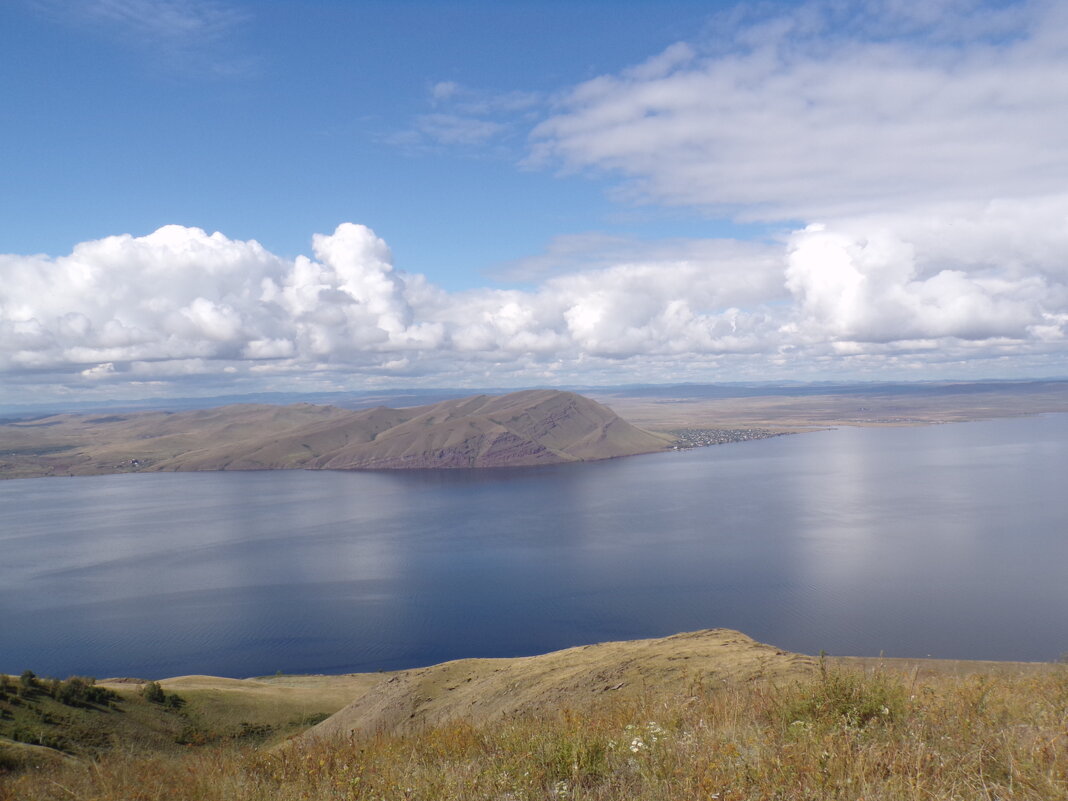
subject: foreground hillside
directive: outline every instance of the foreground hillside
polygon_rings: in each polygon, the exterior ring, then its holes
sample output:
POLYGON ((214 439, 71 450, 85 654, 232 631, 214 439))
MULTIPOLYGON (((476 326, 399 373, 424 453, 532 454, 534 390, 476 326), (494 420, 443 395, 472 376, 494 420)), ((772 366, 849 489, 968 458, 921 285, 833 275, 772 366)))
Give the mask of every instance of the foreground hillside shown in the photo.
POLYGON ((785 652, 730 630, 709 630, 656 639, 588 645, 532 657, 505 659, 465 659, 395 674, 304 735, 305 741, 380 732, 403 733, 462 720, 482 724, 523 715, 542 715, 564 709, 584 714, 608 701, 632 700, 655 688, 684 691, 696 676, 720 686, 758 680, 784 681, 811 675, 817 663, 810 657, 785 652))
MULTIPOLYGON (((0 748, 0 797, 3 801, 167 799, 257 801, 372 799, 563 799, 676 801, 680 799, 860 799, 886 801, 905 799, 1068 799, 1068 670, 1065 666, 815 659, 786 653, 722 629, 634 643, 610 643, 517 660, 469 660, 373 677, 281 677, 243 682, 191 676, 162 683, 164 692, 185 696, 201 720, 222 730, 240 715, 245 723, 231 735, 185 739, 180 747, 121 740, 78 758, 44 758, 37 749, 0 748), (294 710, 279 692, 300 689, 308 706, 319 691, 338 703, 334 680, 347 683, 354 702, 304 735, 282 742, 258 735, 267 716, 284 717, 294 710)), ((132 699, 137 683, 113 682, 105 684, 132 699)))
POLYGON ((157 412, 99 415, 61 415, 0 425, 0 477, 17 477, 163 471, 299 469, 368 469, 494 467, 547 464, 604 459, 657 451, 668 447, 674 438, 638 429, 606 407, 577 394, 552 390, 528 390, 501 396, 481 395, 424 406, 399 409, 380 407, 359 411, 303 404, 289 406, 239 405, 175 413, 157 412))

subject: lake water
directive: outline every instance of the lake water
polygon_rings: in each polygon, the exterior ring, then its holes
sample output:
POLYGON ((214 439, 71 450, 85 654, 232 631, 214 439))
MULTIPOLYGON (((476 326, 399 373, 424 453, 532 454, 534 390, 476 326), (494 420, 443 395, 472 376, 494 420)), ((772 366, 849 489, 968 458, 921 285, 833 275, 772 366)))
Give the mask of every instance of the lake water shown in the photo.
POLYGON ((1068 414, 898 429, 851 428, 605 462, 529 469, 358 473, 300 472, 148 474, 0 482, 0 671, 162 677, 193 672, 246 676, 284 672, 341 672, 399 668, 463 657, 531 654, 583 643, 654 636, 709 627, 730 627, 790 650, 839 654, 1049 660, 1068 650, 1068 414))

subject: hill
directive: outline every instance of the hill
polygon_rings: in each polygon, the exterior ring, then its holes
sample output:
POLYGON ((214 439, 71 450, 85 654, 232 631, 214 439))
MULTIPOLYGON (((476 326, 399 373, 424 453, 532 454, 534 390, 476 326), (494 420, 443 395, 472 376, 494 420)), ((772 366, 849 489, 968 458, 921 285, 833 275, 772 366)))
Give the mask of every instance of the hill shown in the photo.
POLYGON ((139 680, 111 680, 92 685, 107 694, 64 703, 63 687, 44 682, 24 693, 7 677, 0 706, 0 801, 166 798, 242 801, 325 801, 336 799, 651 799, 841 799, 950 801, 958 798, 1063 799, 1068 782, 1068 737, 1064 725, 1067 674, 1064 665, 812 658, 780 651, 732 631, 714 630, 630 643, 607 643, 512 660, 465 660, 395 673, 346 676, 287 676, 242 680, 193 676, 161 681, 166 703, 150 700, 139 680), (325 710, 340 710, 309 730, 325 710), (303 728, 307 733, 283 742, 279 738, 303 728))
POLYGON ((587 645, 536 656, 505 659, 463 659, 415 670, 399 671, 305 734, 305 740, 381 732, 402 733, 461 720, 481 725, 508 717, 552 715, 564 708, 582 713, 605 703, 627 702, 651 691, 684 691, 695 679, 719 687, 759 680, 789 681, 812 675, 817 666, 814 658, 785 652, 735 631, 720 629, 680 634, 664 638, 587 645))
POLYGON ((156 412, 98 415, 60 415, 0 424, 0 477, 14 477, 195 470, 468 468, 534 465, 605 459, 663 450, 673 442, 672 437, 638 429, 599 403, 573 393, 551 390, 528 390, 500 396, 483 395, 402 409, 379 407, 357 411, 306 404, 279 406, 246 404, 174 413, 156 412))
POLYGON ((0 676, 0 774, 6 764, 45 764, 72 757, 91 758, 120 749, 159 754, 172 753, 191 745, 272 742, 300 732, 331 715, 382 680, 376 673, 332 676, 277 676, 238 680, 219 677, 187 676, 162 681, 159 697, 151 698, 143 692, 148 682, 135 679, 96 680, 81 678, 64 680, 0 676))

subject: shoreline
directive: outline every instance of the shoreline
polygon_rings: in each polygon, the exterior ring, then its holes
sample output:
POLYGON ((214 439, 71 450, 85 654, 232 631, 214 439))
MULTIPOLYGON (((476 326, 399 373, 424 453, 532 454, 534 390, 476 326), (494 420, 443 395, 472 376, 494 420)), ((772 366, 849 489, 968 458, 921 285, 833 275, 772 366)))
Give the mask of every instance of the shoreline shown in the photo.
MULTIPOLYGON (((35 472, 17 473, 17 467, 0 462, 0 481, 48 478, 76 478, 138 474, 253 472, 275 472, 288 470, 362 473, 446 470, 526 469, 602 462, 661 453, 682 452, 700 448, 757 441, 796 434, 818 433, 844 427, 871 428, 905 428, 1033 417, 1056 414, 1068 414, 1068 403, 1064 409, 1014 411, 1004 411, 983 415, 959 414, 950 418, 928 419, 915 418, 858 420, 834 418, 822 421, 807 418, 786 420, 771 419, 754 425, 748 421, 730 421, 708 425, 679 425, 653 424, 642 421, 639 414, 632 416, 625 407, 619 417, 653 434, 676 437, 674 442, 654 451, 642 451, 629 454, 542 464, 524 464, 489 466, 437 467, 381 467, 325 468, 298 466, 286 467, 198 468, 161 470, 141 469, 138 465, 126 470, 122 464, 112 469, 88 469, 71 472, 69 466, 49 472, 42 467, 35 472), (687 442, 687 437, 707 437, 710 441, 687 442)), ((0 449, 0 458, 12 455, 0 449)), ((26 469, 33 471, 32 462, 26 469)))

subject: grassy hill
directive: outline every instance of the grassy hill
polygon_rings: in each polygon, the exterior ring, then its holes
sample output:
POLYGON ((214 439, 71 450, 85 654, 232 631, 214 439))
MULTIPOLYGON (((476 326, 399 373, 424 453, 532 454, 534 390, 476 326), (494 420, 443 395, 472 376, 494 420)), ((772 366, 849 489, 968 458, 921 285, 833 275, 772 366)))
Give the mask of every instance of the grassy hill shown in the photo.
POLYGON ((64 734, 97 721, 97 742, 81 741, 66 757, 53 750, 0 743, 0 797, 3 801, 168 799, 258 801, 350 799, 563 799, 676 801, 680 799, 863 799, 870 801, 909 799, 1068 799, 1068 665, 824 659, 789 654, 723 630, 628 643, 610 643, 515 660, 466 660, 397 673, 341 677, 278 677, 250 680, 187 677, 161 682, 163 694, 182 697, 179 707, 146 700, 135 680, 100 682, 121 699, 76 709, 68 723, 55 723, 66 712, 51 698, 29 699, 64 734), (312 722, 330 708, 341 711, 312 728, 312 722))
POLYGON ((348 676, 281 676, 244 680, 194 676, 181 677, 157 683, 161 694, 155 699, 144 690, 152 685, 142 680, 42 679, 0 678, 0 770, 25 764, 50 764, 65 758, 96 758, 117 750, 147 754, 175 754, 188 746, 241 742, 259 744, 285 739, 328 717, 381 679, 375 674, 348 676), (71 685, 89 687, 86 691, 70 693, 71 685))

